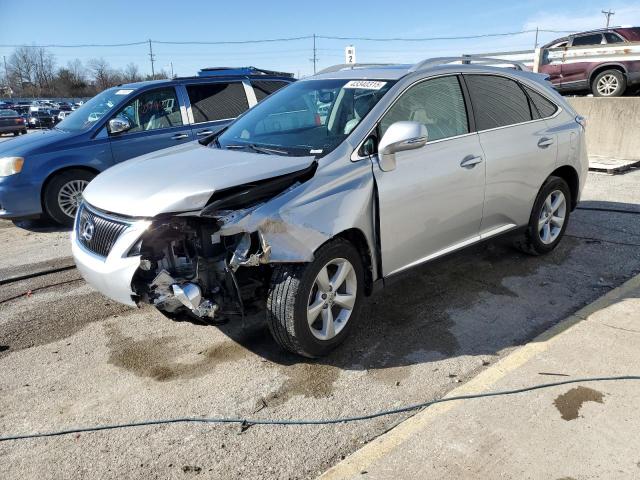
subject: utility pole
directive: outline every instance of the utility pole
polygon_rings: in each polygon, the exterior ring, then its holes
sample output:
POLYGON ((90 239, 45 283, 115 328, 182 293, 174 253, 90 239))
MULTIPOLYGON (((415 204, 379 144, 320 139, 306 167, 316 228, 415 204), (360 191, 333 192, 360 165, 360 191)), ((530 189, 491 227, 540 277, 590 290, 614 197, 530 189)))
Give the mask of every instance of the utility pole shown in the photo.
POLYGON ((615 12, 610 9, 608 11, 602 10, 602 12, 606 17, 606 28, 608 29, 610 25, 610 21, 612 16, 615 15, 615 12))
POLYGON ((316 74, 317 64, 317 56, 316 39, 316 35, 314 32, 313 37, 313 56, 312 60, 313 64, 313 69, 314 75, 316 74))
POLYGON ((155 56, 153 53, 152 46, 152 42, 150 38, 149 40, 149 55, 151 64, 152 78, 155 79, 155 73, 154 66, 155 56))
POLYGON ((535 39, 534 50, 536 49, 538 45, 539 27, 536 27, 535 39))

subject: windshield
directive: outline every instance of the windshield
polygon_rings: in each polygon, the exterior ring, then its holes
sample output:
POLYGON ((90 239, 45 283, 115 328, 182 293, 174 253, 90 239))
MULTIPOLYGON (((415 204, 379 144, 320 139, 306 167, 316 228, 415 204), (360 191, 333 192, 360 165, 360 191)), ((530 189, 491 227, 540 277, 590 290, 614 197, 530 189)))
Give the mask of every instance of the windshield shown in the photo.
POLYGON ((336 148, 354 129, 384 95, 395 82, 389 81, 347 80, 309 80, 294 83, 273 94, 230 125, 217 139, 214 143, 221 148, 233 149, 238 148, 252 149, 260 152, 301 156, 309 155, 324 156, 336 148))
POLYGON ((68 116, 55 127, 59 129, 72 132, 85 130, 89 128, 108 112, 126 96, 130 94, 133 90, 129 89, 112 88, 104 91, 89 100, 76 110, 73 115, 68 116))

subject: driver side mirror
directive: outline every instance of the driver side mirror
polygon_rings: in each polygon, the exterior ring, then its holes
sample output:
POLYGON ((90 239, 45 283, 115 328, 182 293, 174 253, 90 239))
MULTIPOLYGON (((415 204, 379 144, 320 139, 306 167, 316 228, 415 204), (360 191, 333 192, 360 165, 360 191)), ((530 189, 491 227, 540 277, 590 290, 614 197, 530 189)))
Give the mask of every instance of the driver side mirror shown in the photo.
POLYGON ((400 121, 392 124, 387 130, 379 143, 378 150, 378 160, 380 167, 383 171, 390 171, 396 169, 396 159, 395 155, 397 152, 416 149, 423 147, 427 143, 428 137, 427 127, 421 123, 413 121, 400 121))
POLYGON ((109 120, 108 125, 108 129, 110 134, 118 134, 126 131, 131 129, 131 125, 128 119, 121 116, 117 116, 109 120))

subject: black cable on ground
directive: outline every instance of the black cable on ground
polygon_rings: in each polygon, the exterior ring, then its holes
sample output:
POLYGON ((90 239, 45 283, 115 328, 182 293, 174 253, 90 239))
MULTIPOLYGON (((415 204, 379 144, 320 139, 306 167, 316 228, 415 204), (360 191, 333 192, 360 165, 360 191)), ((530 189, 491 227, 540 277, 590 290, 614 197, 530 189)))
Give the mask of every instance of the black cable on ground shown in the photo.
POLYGON ((76 427, 63 430, 26 434, 15 434, 0 437, 0 442, 60 436, 65 435, 136 427, 183 423, 232 424, 238 424, 245 428, 256 425, 300 426, 305 425, 327 425, 369 420, 379 417, 405 413, 425 408, 435 404, 448 402, 518 394, 548 388, 570 384, 594 382, 609 381, 640 380, 640 376, 636 375, 582 378, 541 384, 515 389, 464 395, 455 396, 432 400, 394 409, 377 412, 365 415, 339 418, 319 419, 260 419, 215 417, 211 418, 203 417, 182 417, 106 425, 101 425, 86 427, 76 427))
POLYGON ((82 278, 73 279, 65 281, 30 289, 28 291, 0 300, 0 305, 26 296, 35 292, 63 285, 81 281, 84 279, 82 278))
POLYGON ((13 283, 37 277, 52 274, 66 271, 71 270, 76 268, 75 264, 70 266, 60 267, 44 271, 35 272, 27 274, 20 276, 11 277, 4 279, 0 280, 0 286, 6 284, 13 283))

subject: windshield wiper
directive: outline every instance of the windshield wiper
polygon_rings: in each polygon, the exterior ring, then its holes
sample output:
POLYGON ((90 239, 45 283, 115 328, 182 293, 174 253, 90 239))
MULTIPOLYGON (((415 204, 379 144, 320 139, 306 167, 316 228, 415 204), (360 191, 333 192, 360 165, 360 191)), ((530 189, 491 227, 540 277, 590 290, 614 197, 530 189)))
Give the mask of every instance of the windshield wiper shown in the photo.
POLYGON ((261 146, 254 144, 242 144, 244 145, 236 144, 232 144, 227 146, 224 148, 231 149, 244 149, 248 148, 253 150, 259 153, 270 154, 285 155, 289 155, 286 151, 268 147, 261 146))

